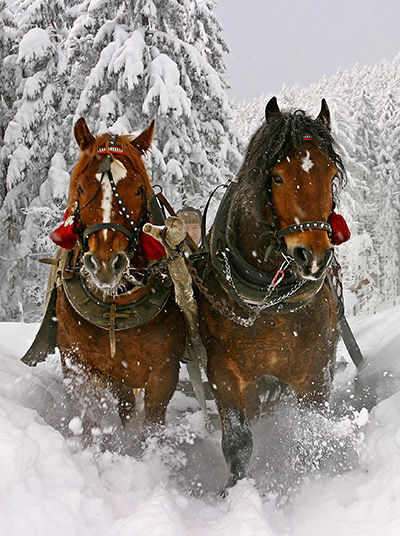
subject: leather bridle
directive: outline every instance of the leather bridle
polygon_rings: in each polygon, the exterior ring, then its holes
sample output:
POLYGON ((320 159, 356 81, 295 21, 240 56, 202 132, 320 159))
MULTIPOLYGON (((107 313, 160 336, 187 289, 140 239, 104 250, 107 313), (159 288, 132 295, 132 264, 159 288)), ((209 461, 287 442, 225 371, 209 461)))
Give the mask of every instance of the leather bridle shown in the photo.
POLYGON ((110 230, 119 232, 128 238, 129 243, 126 251, 129 255, 138 248, 141 230, 143 226, 149 219, 149 213, 145 186, 140 187, 143 197, 142 209, 138 221, 134 221, 124 204, 118 192, 111 170, 112 154, 124 154, 123 150, 116 145, 117 135, 111 135, 109 141, 108 147, 99 149, 96 153, 98 155, 106 154, 99 167, 99 173, 102 173, 99 185, 91 199, 81 207, 79 207, 79 201, 75 214, 78 220, 78 225, 77 232, 84 252, 88 250, 88 240, 90 235, 101 230, 110 230), (95 200, 101 189, 102 184, 105 177, 109 181, 113 195, 116 199, 122 214, 127 220, 131 229, 119 224, 111 222, 104 222, 93 225, 83 229, 80 213, 95 200))

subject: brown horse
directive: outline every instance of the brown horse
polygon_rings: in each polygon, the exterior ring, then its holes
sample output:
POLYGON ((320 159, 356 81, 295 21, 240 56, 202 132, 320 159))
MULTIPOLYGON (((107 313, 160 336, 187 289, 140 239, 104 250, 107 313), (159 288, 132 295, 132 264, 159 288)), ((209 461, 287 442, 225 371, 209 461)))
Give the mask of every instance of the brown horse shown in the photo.
POLYGON ((94 138, 84 120, 80 119, 75 126, 75 136, 82 153, 70 179, 69 210, 79 238, 77 246, 71 251, 63 275, 59 280, 56 305, 56 316, 58 321, 57 344, 60 350, 64 373, 78 390, 81 376, 97 385, 111 387, 118 399, 120 417, 126 421, 134 407, 135 401, 133 389, 144 388, 145 421, 148 428, 164 423, 168 403, 176 387, 179 371, 179 361, 184 352, 185 335, 183 318, 171 295, 169 287, 158 286, 151 278, 147 281, 143 279, 143 273, 150 263, 141 230, 144 223, 150 219, 149 203, 153 194, 142 156, 149 148, 154 133, 154 123, 134 140, 128 136, 111 137, 108 133, 94 138))
POLYGON ((335 183, 341 183, 346 176, 329 131, 329 110, 323 99, 320 115, 314 120, 301 111, 282 114, 274 97, 266 106, 266 121, 251 139, 243 165, 236 179, 228 188, 213 225, 210 241, 210 262, 203 273, 203 283, 198 294, 202 334, 208 354, 208 375, 218 407, 222 424, 222 448, 230 470, 228 486, 232 486, 244 476, 252 451, 252 437, 248 423, 254 415, 258 403, 257 380, 265 375, 271 375, 292 387, 302 402, 307 404, 324 403, 329 395, 338 336, 336 303, 326 276, 333 257, 329 219, 334 206, 335 183))

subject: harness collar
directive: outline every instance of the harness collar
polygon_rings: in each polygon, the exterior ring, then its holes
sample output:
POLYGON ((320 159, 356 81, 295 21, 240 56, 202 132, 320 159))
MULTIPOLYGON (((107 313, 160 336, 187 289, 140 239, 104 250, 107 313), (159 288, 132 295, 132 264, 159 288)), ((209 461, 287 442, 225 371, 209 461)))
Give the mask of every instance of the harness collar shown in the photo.
MULTIPOLYGON (((262 303, 268 290, 273 287, 268 299, 274 304, 267 310, 274 311, 295 310, 307 304, 319 290, 324 279, 314 281, 308 280, 299 285, 299 280, 293 272, 289 272, 278 286, 273 286, 276 270, 272 273, 261 270, 248 263, 243 257, 230 238, 232 232, 231 209, 231 202, 237 183, 231 183, 228 188, 222 201, 216 216, 211 235, 210 246, 210 255, 213 268, 218 281, 227 291, 230 296, 244 309, 248 310, 248 304, 262 303), (226 262, 230 266, 227 274, 226 262), (291 299, 286 301, 286 297, 291 299)), ((274 251, 282 251, 275 246, 274 251)))

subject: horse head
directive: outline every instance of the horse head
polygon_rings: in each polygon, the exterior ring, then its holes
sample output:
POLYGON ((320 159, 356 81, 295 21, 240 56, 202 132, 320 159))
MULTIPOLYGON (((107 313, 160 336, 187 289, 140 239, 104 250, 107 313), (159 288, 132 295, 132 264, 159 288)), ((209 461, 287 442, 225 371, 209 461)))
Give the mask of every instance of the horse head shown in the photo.
POLYGON ((267 180, 266 211, 276 228, 276 233, 288 255, 295 261, 294 265, 299 277, 316 281, 323 275, 333 256, 333 249, 330 239, 332 229, 329 222, 334 206, 334 194, 335 182, 340 182, 344 176, 344 169, 340 158, 334 149, 334 143, 330 133, 330 112, 323 98, 320 114, 314 120, 301 111, 290 114, 281 112, 274 97, 267 105, 265 113, 266 117, 265 135, 270 137, 271 150, 267 164, 267 180))
POLYGON ((142 158, 150 146, 154 132, 154 122, 136 138, 104 134, 95 138, 90 132, 84 119, 80 118, 75 125, 74 132, 76 140, 81 150, 81 155, 71 177, 69 206, 78 227, 83 251, 83 263, 90 281, 96 287, 106 293, 114 293, 119 287, 130 263, 134 258, 136 268, 145 262, 141 255, 140 238, 142 226, 148 219, 148 205, 151 194, 150 182, 142 158))

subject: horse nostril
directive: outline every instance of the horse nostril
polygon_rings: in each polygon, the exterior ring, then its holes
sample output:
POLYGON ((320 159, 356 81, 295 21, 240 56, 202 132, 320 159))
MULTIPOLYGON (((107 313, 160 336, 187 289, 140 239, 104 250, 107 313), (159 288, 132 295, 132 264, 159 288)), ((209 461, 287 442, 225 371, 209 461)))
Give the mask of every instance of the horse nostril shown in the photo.
POLYGON ((110 265, 116 276, 117 275, 121 273, 125 270, 125 269, 127 265, 128 261, 127 257, 125 253, 118 253, 110 260, 110 265))
POLYGON ((313 255, 312 255, 311 251, 304 247, 300 246, 296 246, 293 251, 293 255, 294 259, 299 265, 304 266, 311 263, 313 259, 313 255))
POLYGON ((95 274, 100 266, 100 263, 98 259, 91 253, 89 252, 84 255, 83 262, 86 268, 90 273, 95 274))

